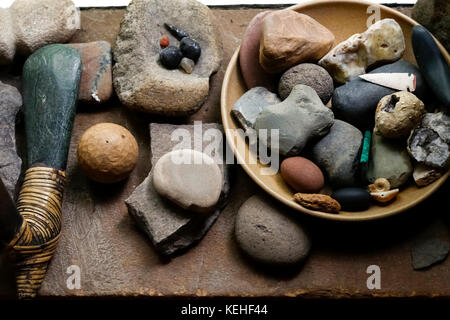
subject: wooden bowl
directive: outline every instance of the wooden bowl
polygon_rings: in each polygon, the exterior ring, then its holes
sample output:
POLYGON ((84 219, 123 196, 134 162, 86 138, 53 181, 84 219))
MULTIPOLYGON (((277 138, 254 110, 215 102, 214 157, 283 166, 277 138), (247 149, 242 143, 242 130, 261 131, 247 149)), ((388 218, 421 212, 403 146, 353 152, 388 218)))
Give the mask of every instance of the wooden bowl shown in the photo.
MULTIPOLYGON (((350 212, 342 211, 338 214, 331 214, 307 209, 294 202, 293 193, 285 183, 279 173, 275 175, 262 175, 260 169, 266 167, 255 160, 255 156, 249 153, 248 145, 244 142, 242 136, 234 137, 229 129, 239 129, 230 115, 233 105, 247 90, 246 86, 241 75, 238 61, 239 47, 232 57, 225 74, 221 95, 221 115, 226 134, 227 140, 238 161, 253 180, 267 192, 283 203, 301 212, 314 216, 331 220, 356 221, 377 219, 393 215, 409 209, 424 200, 440 187, 449 176, 449 172, 430 185, 420 188, 416 187, 413 183, 403 188, 395 201, 385 207, 372 204, 368 210, 357 212, 350 212), (253 160, 254 165, 248 160, 253 160)), ((336 38, 335 45, 354 34, 363 32, 367 29, 366 22, 371 13, 367 13, 369 5, 380 8, 381 18, 393 18, 401 25, 406 41, 406 49, 403 59, 407 60, 416 64, 411 44, 412 27, 418 24, 410 18, 394 10, 384 6, 361 1, 327 0, 329 1, 314 1, 290 7, 291 9, 310 16, 333 32, 336 38)), ((448 62, 450 63, 450 56, 439 43, 440 48, 448 62)))

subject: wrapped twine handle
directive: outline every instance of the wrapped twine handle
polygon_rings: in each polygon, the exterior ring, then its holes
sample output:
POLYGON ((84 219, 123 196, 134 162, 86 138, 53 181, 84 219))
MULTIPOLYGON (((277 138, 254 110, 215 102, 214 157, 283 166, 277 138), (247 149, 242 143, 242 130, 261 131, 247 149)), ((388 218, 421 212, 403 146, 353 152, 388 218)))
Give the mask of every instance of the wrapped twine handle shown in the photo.
POLYGON ((18 297, 24 299, 34 298, 43 281, 49 262, 55 251, 59 239, 61 228, 61 207, 65 178, 65 173, 60 170, 43 167, 35 167, 27 170, 25 176, 23 185, 18 198, 17 207, 17 211, 23 218, 23 222, 19 231, 16 236, 9 244, 10 251, 16 263, 17 268, 16 277, 18 297))
POLYGON ((16 265, 16 281, 19 298, 35 298, 45 276, 48 265, 56 249, 61 230, 61 208, 65 178, 65 171, 76 109, 82 65, 80 54, 76 50, 59 44, 46 46, 34 52, 25 62, 22 76, 25 125, 27 152, 27 169, 16 207, 9 205, 9 214, 4 214, 1 220, 12 224, 1 237, 2 242, 7 243, 16 265))

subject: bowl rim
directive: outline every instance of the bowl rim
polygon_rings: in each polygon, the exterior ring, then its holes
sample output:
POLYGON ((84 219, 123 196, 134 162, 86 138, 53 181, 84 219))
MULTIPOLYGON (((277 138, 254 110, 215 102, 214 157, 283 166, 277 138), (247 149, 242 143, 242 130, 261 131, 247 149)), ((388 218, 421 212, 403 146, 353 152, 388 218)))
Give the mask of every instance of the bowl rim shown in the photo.
MULTIPOLYGON (((401 213, 419 204, 440 188, 445 182, 450 174, 450 169, 438 180, 434 182, 434 187, 427 190, 420 196, 405 204, 395 209, 391 210, 371 216, 345 215, 327 213, 308 209, 298 204, 292 200, 289 200, 274 191, 268 186, 252 171, 238 152, 234 143, 228 143, 234 154, 238 162, 247 174, 266 192, 279 201, 291 208, 314 217, 337 221, 350 221, 354 222, 376 220, 392 216, 401 213)), ((231 131, 227 130, 230 126, 227 115, 228 111, 226 107, 227 93, 228 85, 233 71, 233 67, 238 65, 240 46, 238 46, 228 63, 222 84, 220 101, 221 117, 227 141, 232 141, 231 131)), ((361 0, 312 0, 303 3, 294 5, 283 9, 295 10, 295 11, 311 5, 319 5, 324 3, 343 4, 347 4, 351 3, 359 5, 376 5, 395 16, 397 16, 414 26, 419 24, 411 18, 398 11, 383 5, 361 0)), ((449 61, 449 55, 439 41, 435 39, 440 49, 447 61, 449 61)))

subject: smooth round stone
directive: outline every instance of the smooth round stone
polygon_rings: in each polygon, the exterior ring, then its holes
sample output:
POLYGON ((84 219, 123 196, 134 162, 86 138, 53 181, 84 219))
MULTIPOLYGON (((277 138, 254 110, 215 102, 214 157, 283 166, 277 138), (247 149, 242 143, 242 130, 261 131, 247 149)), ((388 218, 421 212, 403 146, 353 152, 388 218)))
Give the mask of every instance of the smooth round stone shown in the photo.
POLYGON ((359 158, 363 137, 361 131, 350 124, 340 120, 335 120, 328 134, 318 141, 312 146, 310 154, 311 160, 319 166, 326 174, 330 182, 333 187, 352 187, 357 185, 359 180, 358 174, 359 168, 359 158))
POLYGON ((276 77, 267 73, 259 63, 259 55, 262 20, 272 11, 266 11, 258 14, 252 19, 244 33, 241 44, 239 55, 240 69, 245 83, 248 89, 256 87, 264 87, 271 91, 276 92, 276 77))
MULTIPOLYGON (((360 129, 369 129, 373 128, 375 116, 375 111, 381 98, 396 92, 397 90, 392 89, 368 82, 358 77, 353 77, 345 84, 336 88, 332 97, 332 107, 336 117, 349 123, 360 129)), ((416 75, 416 89, 413 93, 424 102, 429 91, 424 78, 417 67, 408 61, 400 60, 394 63, 382 66, 373 70, 368 74, 379 73, 410 73, 416 75)))
POLYGON ((188 37, 184 37, 180 42, 180 49, 183 54, 183 56, 188 58, 194 61, 198 60, 201 54, 201 48, 198 42, 188 37))
POLYGON ((153 184, 157 192, 162 196, 170 200, 181 207, 192 211, 201 212, 209 212, 213 210, 219 199, 224 181, 222 173, 219 167, 210 156, 198 151, 189 149, 182 149, 169 152, 160 158, 153 168, 153 184))
POLYGON ((290 216, 288 212, 278 204, 273 203, 272 200, 260 195, 254 195, 244 202, 238 211, 235 223, 235 236, 238 244, 243 251, 250 257, 258 262, 271 265, 289 265, 296 264, 304 260, 307 256, 311 247, 311 243, 309 238, 301 226, 290 216))
POLYGON ((319 167, 309 160, 305 158, 301 157, 290 157, 282 161, 280 169, 281 174, 284 180, 289 186, 293 188, 295 192, 310 193, 314 193, 318 192, 323 188, 324 184, 324 177, 319 167))
POLYGON ((171 70, 172 69, 176 69, 179 65, 183 57, 182 53, 178 48, 173 46, 170 46, 163 49, 160 54, 160 60, 162 65, 166 68, 171 70))
POLYGON ((363 211, 369 208, 370 204, 371 197, 368 191, 364 189, 360 188, 343 188, 335 191, 331 196, 331 197, 339 202, 341 206, 342 210, 349 211, 363 211))
POLYGON ((281 77, 278 87, 278 91, 281 98, 284 99, 289 95, 295 85, 300 84, 309 86, 313 88, 319 96, 324 104, 327 104, 331 97, 334 90, 333 79, 325 69, 320 66, 310 63, 304 63, 293 67, 286 71, 281 77))

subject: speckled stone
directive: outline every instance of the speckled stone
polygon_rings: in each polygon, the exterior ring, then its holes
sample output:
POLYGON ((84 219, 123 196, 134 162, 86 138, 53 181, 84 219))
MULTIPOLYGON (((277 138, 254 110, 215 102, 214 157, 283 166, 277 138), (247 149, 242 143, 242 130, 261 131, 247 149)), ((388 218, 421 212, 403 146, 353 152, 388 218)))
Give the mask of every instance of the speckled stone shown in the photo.
POLYGON ((399 141, 392 139, 387 139, 374 133, 372 136, 371 154, 367 176, 368 181, 372 183, 379 178, 385 178, 389 180, 392 188, 396 188, 407 182, 413 171, 413 167, 410 158, 406 149, 406 141, 399 141))
POLYGON ((304 63, 293 67, 288 70, 281 76, 278 87, 278 91, 281 98, 284 99, 289 95, 295 85, 300 84, 309 86, 313 88, 319 96, 324 104, 327 104, 331 97, 334 90, 333 79, 324 68, 315 64, 308 63, 304 63))
MULTIPOLYGON (((171 116, 185 116, 196 112, 205 101, 209 93, 209 77, 220 68, 223 52, 219 31, 215 24, 213 15, 208 7, 195 0, 134 0, 127 8, 114 49, 114 59, 116 63, 113 69, 113 78, 115 90, 120 100, 126 107, 149 113, 171 116), (160 39, 163 34, 168 34, 163 23, 169 23, 185 31, 201 45, 202 53, 192 74, 188 74, 180 69, 169 70, 163 67, 160 62, 160 39)), ((178 42, 173 35, 169 35, 170 44, 174 45, 178 42)))
MULTIPOLYGON (((153 168, 147 177, 133 192, 125 201, 129 213, 135 219, 138 226, 148 235, 154 246, 161 254, 170 255, 191 246, 200 240, 214 223, 227 203, 230 189, 229 174, 230 170, 228 165, 219 164, 224 177, 224 181, 220 198, 215 211, 208 215, 190 214, 185 210, 161 197, 156 191, 152 182, 153 168)), ((152 163, 153 165, 165 154, 173 150, 180 142, 172 140, 172 134, 178 129, 180 133, 189 133, 191 138, 190 144, 208 146, 210 141, 201 141, 202 137, 194 136, 194 125, 177 125, 152 123, 150 127, 152 163)), ((203 124, 201 127, 203 132, 209 129, 223 129, 219 124, 203 124)))
POLYGON ((103 103, 110 99, 113 92, 112 79, 112 68, 111 47, 109 43, 105 41, 96 41, 96 42, 73 44, 69 44, 67 45, 75 49, 80 53, 83 67, 82 72, 78 99, 84 102, 91 103, 103 103))
POLYGON ((244 202, 237 214, 235 224, 235 237, 239 246, 249 257, 258 262, 271 265, 291 265, 296 264, 304 260, 309 253, 311 246, 310 239, 298 222, 291 215, 292 213, 272 201, 268 195, 254 195, 244 202))
POLYGON ((15 131, 16 115, 22 104, 22 97, 19 92, 15 87, 5 84, 0 81, 0 177, 12 199, 14 197, 16 184, 20 174, 22 161, 17 154, 15 135, 15 131))

